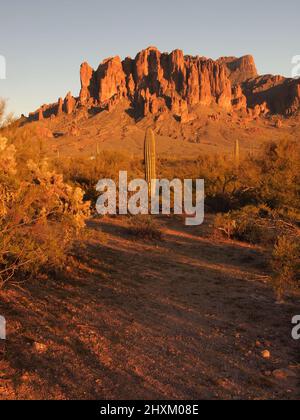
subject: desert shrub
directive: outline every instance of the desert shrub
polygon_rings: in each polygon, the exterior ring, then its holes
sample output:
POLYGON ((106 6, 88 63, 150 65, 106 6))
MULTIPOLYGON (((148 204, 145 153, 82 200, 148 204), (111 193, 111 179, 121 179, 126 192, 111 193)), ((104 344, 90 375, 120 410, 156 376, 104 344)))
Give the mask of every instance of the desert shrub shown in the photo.
POLYGON ((300 262, 300 254, 299 237, 297 241, 293 238, 285 236, 279 236, 275 245, 272 256, 272 266, 274 274, 273 277, 273 285, 278 301, 282 301, 284 295, 286 291, 296 286, 299 274, 300 262))
MULTIPOLYGON (((21 133, 18 133, 13 142, 16 149, 16 159, 18 167, 18 172, 20 177, 24 177, 24 176, 28 171, 27 163, 31 160, 35 162, 39 162, 44 161, 47 157, 47 140, 40 138, 36 138, 36 134, 33 129, 29 131, 29 129, 21 133)), ((48 161, 49 166, 53 166, 49 160, 48 161)))
POLYGON ((298 229, 296 225, 291 223, 289 220, 285 220, 280 213, 264 205, 258 206, 247 206, 239 210, 216 215, 214 224, 215 228, 230 239, 235 239, 248 242, 255 244, 273 245, 279 235, 288 234, 294 236, 298 236, 298 229))
POLYGON ((89 215, 90 204, 83 201, 83 192, 80 188, 70 186, 63 181, 63 177, 49 170, 46 160, 37 164, 31 160, 27 164, 26 177, 19 179, 17 168, 14 147, 7 146, 7 142, 2 141, 2 146, 0 152, 0 165, 3 169, 0 178, 0 287, 12 279, 16 280, 35 273, 40 269, 59 268, 65 261, 74 240, 84 225, 85 220, 89 215))
POLYGON ((153 216, 147 215, 139 215, 130 217, 128 224, 128 232, 132 235, 141 239, 156 240, 162 240, 162 233, 160 228, 157 222, 153 216))
POLYGON ((161 178, 171 179, 178 178, 182 180, 187 179, 204 179, 205 183, 206 205, 211 212, 225 212, 235 208, 239 208, 239 204, 236 197, 239 187, 238 173, 235 166, 232 161, 231 157, 223 154, 215 155, 202 154, 194 160, 184 160, 166 159, 158 161, 158 173, 161 178))
POLYGON ((263 230, 261 226, 256 222, 259 217, 259 209, 249 206, 240 211, 232 211, 228 213, 222 214, 218 214, 215 219, 215 227, 220 231, 226 235, 229 239, 233 239, 242 240, 253 243, 257 243, 260 242, 263 235, 263 230))
POLYGON ((0 136, 0 172, 2 176, 13 175, 16 173, 16 160, 15 158, 16 150, 14 145, 9 145, 8 143, 8 139, 0 136))
POLYGON ((13 196, 13 185, 15 184, 14 180, 14 176, 16 172, 15 149, 13 145, 8 145, 8 141, 5 137, 0 137, 0 218, 6 215, 8 203, 12 200, 13 196))
POLYGON ((12 113, 8 114, 7 115, 6 108, 6 102, 4 99, 0 99, 0 128, 5 128, 10 125, 15 121, 15 119, 12 113))
POLYGON ((285 216, 298 214, 299 219, 300 207, 300 145, 293 141, 281 141, 276 143, 271 141, 265 144, 257 155, 246 155, 241 158, 239 166, 235 166, 232 154, 204 154, 193 160, 164 160, 158 163, 158 171, 162 176, 171 179, 177 177, 181 179, 190 178, 201 178, 205 180, 206 205, 211 212, 228 212, 232 210, 239 210, 247 206, 256 206, 265 205, 274 210, 281 211, 285 216))
POLYGON ((141 160, 135 159, 128 155, 118 152, 104 151, 97 155, 91 158, 69 159, 56 159, 53 163, 53 168, 58 172, 63 174, 65 181, 73 185, 77 185, 85 191, 85 198, 95 204, 99 195, 95 188, 99 180, 106 178, 113 179, 118 185, 119 172, 127 169, 129 180, 134 178, 143 177, 144 173, 143 165, 141 160))
POLYGON ((300 149, 298 143, 291 141, 282 141, 278 143, 272 142, 266 145, 262 160, 257 161, 260 169, 260 176, 261 180, 260 187, 261 194, 265 202, 269 204, 272 208, 285 208, 295 209, 300 208, 300 149))

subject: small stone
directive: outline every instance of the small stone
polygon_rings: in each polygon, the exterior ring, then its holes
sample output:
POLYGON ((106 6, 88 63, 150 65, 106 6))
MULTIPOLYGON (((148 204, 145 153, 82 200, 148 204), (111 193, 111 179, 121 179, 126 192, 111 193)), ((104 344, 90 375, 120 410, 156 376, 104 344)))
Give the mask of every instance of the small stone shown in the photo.
POLYGON ((265 376, 270 377, 272 374, 272 372, 270 371, 265 371, 264 374, 265 376))
POLYGON ((296 374, 293 372, 287 369, 278 369, 273 372, 273 376, 277 379, 281 380, 285 380, 290 377, 296 377, 296 374))
POLYGON ((262 354, 261 352, 263 358, 265 359, 269 359, 271 358, 271 354, 270 351, 266 350, 264 350, 263 352, 262 350, 262 354))
POLYGON ((33 348, 34 346, 34 348, 37 352, 41 354, 46 352, 48 348, 47 347, 46 345, 41 343, 35 342, 33 348))
POLYGON ((24 382, 28 382, 30 380, 30 376, 28 372, 26 372, 21 376, 21 380, 24 382))

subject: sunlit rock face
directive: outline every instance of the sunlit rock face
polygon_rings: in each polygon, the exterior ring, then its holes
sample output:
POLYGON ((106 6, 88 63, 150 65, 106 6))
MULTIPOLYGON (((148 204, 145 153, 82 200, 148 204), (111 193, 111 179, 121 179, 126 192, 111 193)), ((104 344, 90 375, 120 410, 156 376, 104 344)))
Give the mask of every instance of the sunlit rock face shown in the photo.
POLYGON ((138 53, 134 59, 128 57, 121 61, 120 57, 112 57, 103 61, 95 71, 86 61, 81 65, 80 72, 81 87, 79 98, 74 98, 70 92, 62 102, 61 98, 57 104, 44 105, 42 114, 40 109, 29 116, 33 119, 39 119, 64 113, 71 115, 80 107, 112 110, 118 103, 124 99, 128 101, 136 116, 142 117, 170 112, 186 120, 193 107, 198 105, 209 106, 215 104, 229 112, 248 110, 248 114, 257 116, 269 113, 291 115, 298 111, 300 104, 300 81, 279 76, 258 76, 257 71, 253 57, 249 55, 239 58, 233 57, 223 57, 215 61, 204 57, 184 55, 183 51, 175 50, 170 53, 162 53, 155 47, 150 47, 138 53))

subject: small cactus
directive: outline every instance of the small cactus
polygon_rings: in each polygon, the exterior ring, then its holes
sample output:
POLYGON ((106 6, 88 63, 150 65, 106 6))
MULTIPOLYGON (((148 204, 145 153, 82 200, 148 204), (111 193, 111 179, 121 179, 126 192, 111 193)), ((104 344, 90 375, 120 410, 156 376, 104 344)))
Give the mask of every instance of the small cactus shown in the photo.
POLYGON ((239 140, 236 140, 235 142, 235 146, 234 153, 235 163, 237 167, 240 165, 240 145, 239 140))
POLYGON ((146 180, 148 184, 149 192, 149 198, 151 198, 153 193, 152 188, 152 180, 156 180, 156 150, 155 135, 152 129, 148 128, 146 132, 145 141, 145 170, 146 180))

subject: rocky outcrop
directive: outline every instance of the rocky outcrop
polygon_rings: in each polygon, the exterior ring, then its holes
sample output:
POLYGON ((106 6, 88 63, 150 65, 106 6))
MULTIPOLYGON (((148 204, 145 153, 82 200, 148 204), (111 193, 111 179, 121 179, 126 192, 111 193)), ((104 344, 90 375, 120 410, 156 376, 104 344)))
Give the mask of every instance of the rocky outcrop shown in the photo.
POLYGON ((43 108, 44 107, 41 107, 38 112, 38 120, 41 121, 44 119, 43 108))
POLYGON ((75 99, 72 95, 71 92, 69 92, 66 97, 64 101, 64 104, 65 112, 69 115, 73 113, 75 109, 76 104, 76 100, 75 99))
POLYGON ((232 57, 223 57, 218 60, 218 63, 224 64, 227 69, 227 74, 231 81, 233 85, 238 85, 250 79, 255 78, 258 76, 257 70, 253 56, 249 55, 240 58, 232 57))
MULTIPOLYGON (((81 88, 79 98, 75 98, 69 93, 63 102, 61 98, 58 103, 43 107, 43 118, 64 113, 71 115, 79 108, 103 110, 112 111, 122 100, 126 101, 136 117, 144 117, 148 115, 160 115, 170 110, 179 121, 190 121, 189 114, 194 115, 194 106, 210 106, 214 104, 229 112, 247 111, 253 118, 268 113, 291 115, 300 108, 300 81, 285 78, 278 76, 258 76, 253 56, 245 56, 240 58, 230 57, 223 57, 216 61, 198 56, 187 56, 180 50, 175 50, 171 53, 161 53, 156 47, 150 47, 138 53, 134 59, 128 57, 123 61, 118 57, 112 57, 104 60, 95 71, 87 62, 81 64, 80 72, 81 88)), ((31 114, 30 119, 41 119, 41 110, 31 114)))
POLYGON ((81 65, 80 72, 81 87, 80 96, 80 104, 84 106, 88 103, 94 91, 94 84, 92 80, 94 75, 94 71, 93 70, 89 65, 89 64, 85 62, 81 65))
POLYGON ((237 111, 242 110, 247 108, 247 99, 243 92, 242 87, 239 85, 235 85, 232 90, 232 105, 235 111, 236 110, 237 111))
MULTIPOLYGON (((101 63, 97 70, 93 70, 86 62, 82 64, 80 69, 81 89, 78 101, 80 106, 96 106, 102 109, 111 110, 122 99, 129 101, 137 116, 156 115, 170 110, 176 116, 186 115, 194 105, 204 105, 208 106, 214 102, 226 110, 232 110, 232 84, 227 74, 227 70, 225 65, 200 57, 185 56, 181 50, 176 50, 169 54, 160 52, 154 47, 150 47, 137 54, 134 60, 129 57, 122 61, 119 57, 108 58, 101 63)), ((65 109, 68 114, 72 113, 75 105, 70 93, 65 100, 65 109)))
POLYGON ((95 99, 99 102, 100 107, 104 108, 108 105, 111 100, 120 99, 123 97, 126 97, 127 93, 126 80, 126 76, 123 70, 121 61, 119 57, 114 57, 103 61, 98 68, 97 73, 97 83, 96 95, 95 99))
POLYGON ((254 108, 265 103, 270 111, 271 114, 279 114, 287 116, 292 115, 298 111, 300 107, 300 79, 287 79, 281 76, 266 75, 250 80, 242 86, 247 98, 249 108, 254 108))
POLYGON ((58 100, 57 110, 57 114, 58 116, 62 114, 63 112, 63 100, 64 99, 60 98, 58 100))

